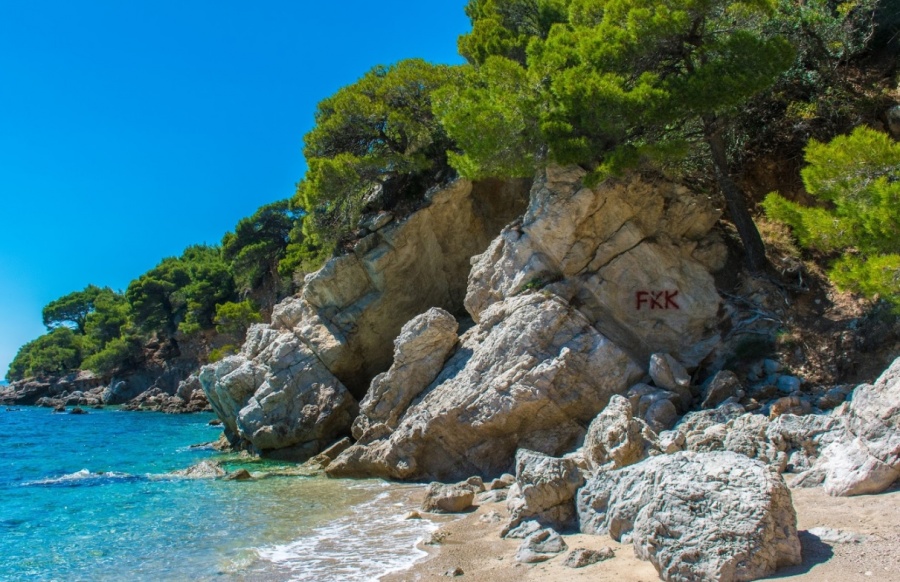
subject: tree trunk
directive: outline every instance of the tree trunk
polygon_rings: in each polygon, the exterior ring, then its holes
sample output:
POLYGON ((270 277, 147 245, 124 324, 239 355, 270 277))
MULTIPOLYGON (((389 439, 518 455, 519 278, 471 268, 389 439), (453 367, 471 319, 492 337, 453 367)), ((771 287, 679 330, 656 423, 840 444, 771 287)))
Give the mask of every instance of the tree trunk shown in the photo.
POLYGON ((743 193, 729 174, 725 144, 716 119, 706 119, 706 140, 710 148, 715 168, 716 178, 725 199, 728 214, 736 227, 746 253, 746 263, 752 272, 763 272, 769 264, 765 252, 765 248, 758 230, 749 212, 746 200, 743 193))

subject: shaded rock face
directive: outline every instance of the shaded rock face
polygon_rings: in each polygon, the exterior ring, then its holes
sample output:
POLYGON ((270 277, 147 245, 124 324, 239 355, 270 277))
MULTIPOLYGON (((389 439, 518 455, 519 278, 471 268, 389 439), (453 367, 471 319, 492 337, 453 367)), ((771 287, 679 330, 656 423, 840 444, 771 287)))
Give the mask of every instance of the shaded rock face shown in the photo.
POLYGON ((731 452, 703 453, 680 453, 655 457, 626 468, 597 474, 579 492, 577 500, 581 528, 584 533, 608 534, 618 541, 630 534, 637 557, 651 561, 663 580, 692 581, 714 580, 723 582, 753 580, 774 573, 778 568, 800 564, 801 548, 796 528, 796 517, 789 490, 781 477, 761 463, 731 452))
POLYGON ((697 365, 719 341, 716 318, 721 303, 709 271, 723 266, 717 261, 707 261, 710 254, 724 256, 724 248, 711 230, 720 215, 709 202, 676 185, 634 177, 621 181, 609 180, 594 190, 582 186, 583 171, 577 168, 550 168, 532 190, 532 202, 520 225, 507 228, 473 264, 465 306, 477 323, 486 308, 529 287, 541 287, 575 304, 594 326, 640 362, 647 362, 654 352, 667 352, 689 368, 697 365), (712 253, 704 252, 712 247, 722 250, 712 253))
MULTIPOLYGON (((483 250, 504 224, 525 210, 529 181, 471 183, 461 179, 431 195, 429 205, 403 221, 378 221, 369 226, 375 229, 353 253, 330 260, 319 272, 308 275, 301 296, 287 299, 273 309, 271 325, 252 326, 240 353, 202 369, 199 378, 212 408, 223 421, 228 437, 234 445, 249 445, 261 451, 300 459, 315 454, 331 441, 348 432, 358 409, 351 391, 362 398, 370 379, 391 367, 393 342, 407 321, 435 306, 458 313, 462 308, 471 257, 483 250)), ((396 398, 389 381, 378 396, 396 398)), ((371 410, 380 422, 391 417, 376 406, 371 410)), ((401 396, 398 406, 407 404, 401 396)))
POLYGON ((644 372, 620 349, 597 331, 585 316, 566 301, 549 293, 531 292, 496 303, 481 312, 480 323, 460 337, 460 346, 435 380, 409 407, 392 433, 367 445, 350 447, 327 468, 330 476, 376 476, 415 480, 456 480, 472 474, 492 476, 510 471, 516 449, 526 448, 557 457, 573 448, 583 439, 588 422, 606 405, 612 395, 624 392, 644 372))
POLYGON ((330 260, 321 270, 308 276, 299 303, 299 319, 291 325, 329 369, 361 400, 372 378, 390 367, 392 360, 392 343, 406 322, 432 307, 440 307, 452 313, 462 312, 471 257, 483 251, 502 228, 526 209, 530 181, 491 181, 474 184, 466 180, 459 180, 430 197, 430 205, 400 222, 391 222, 370 235, 371 240, 351 254, 330 260))

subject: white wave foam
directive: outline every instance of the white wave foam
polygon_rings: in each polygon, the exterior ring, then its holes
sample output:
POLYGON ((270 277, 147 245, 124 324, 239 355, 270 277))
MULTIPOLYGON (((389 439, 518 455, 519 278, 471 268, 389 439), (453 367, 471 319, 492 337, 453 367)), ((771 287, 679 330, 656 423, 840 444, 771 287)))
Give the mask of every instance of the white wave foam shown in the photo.
POLYGON ((427 520, 408 520, 398 513, 396 504, 384 501, 392 496, 386 490, 369 501, 354 507, 349 515, 317 528, 308 534, 288 544, 272 546, 256 549, 260 558, 288 571, 295 580, 313 580, 359 582, 376 580, 387 574, 406 569, 427 554, 415 546, 438 528, 437 524, 427 520))
POLYGON ((88 484, 93 481, 126 480, 135 479, 136 477, 127 473, 109 472, 100 472, 94 473, 87 469, 83 469, 79 471, 57 477, 53 477, 26 482, 21 485, 26 486, 81 484, 88 484))

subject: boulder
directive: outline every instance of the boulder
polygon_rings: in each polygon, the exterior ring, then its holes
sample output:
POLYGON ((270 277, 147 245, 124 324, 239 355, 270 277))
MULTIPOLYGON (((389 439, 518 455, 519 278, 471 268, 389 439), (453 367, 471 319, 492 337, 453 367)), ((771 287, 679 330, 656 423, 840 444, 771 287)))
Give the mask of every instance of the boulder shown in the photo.
POLYGON ((640 383, 630 388, 626 395, 631 404, 634 415, 644 420, 651 429, 658 433, 672 428, 679 418, 678 410, 688 410, 690 403, 690 391, 686 388, 681 388, 689 395, 685 398, 678 393, 640 383))
POLYGON ((589 467, 596 470, 606 470, 624 467, 641 461, 656 449, 656 436, 642 420, 633 417, 631 403, 624 397, 616 395, 611 398, 607 407, 590 423, 584 443, 583 453, 589 467))
POLYGON ((460 513, 470 508, 474 499, 475 494, 471 487, 464 483, 452 484, 444 484, 435 482, 430 484, 426 490, 425 497, 422 504, 422 509, 428 512, 451 513, 460 513))
POLYGON ((591 189, 583 185, 584 170, 573 167, 550 167, 532 188, 531 203, 520 224, 510 225, 473 264, 464 306, 478 323, 489 306, 529 289, 545 289, 579 305, 579 309, 597 329, 627 351, 638 362, 648 362, 652 353, 668 353, 688 367, 696 366, 719 342, 718 311, 721 301, 707 267, 693 257, 693 251, 716 238, 710 232, 720 214, 711 201, 673 183, 632 175, 620 180, 610 179, 591 189))
POLYGON ((462 336, 459 347, 433 383, 413 402, 389 437, 349 448, 326 469, 331 476, 377 476, 399 479, 459 480, 473 474, 492 476, 511 470, 516 449, 526 448, 557 457, 574 448, 584 438, 586 425, 606 404, 612 395, 623 392, 643 373, 630 357, 592 327, 589 321, 566 301, 549 293, 529 292, 492 305, 481 314, 481 322, 462 336))
POLYGON ((651 355, 649 367, 649 373, 655 385, 660 388, 670 391, 676 391, 681 388, 689 388, 691 379, 690 375, 687 371, 675 358, 668 354, 658 353, 651 355))
POLYGON ((582 533, 608 534, 618 541, 630 535, 637 558, 651 561, 663 580, 694 581, 714 580, 723 582, 752 580, 773 574, 778 568, 801 564, 801 549, 790 492, 782 478, 763 464, 732 452, 696 453, 681 452, 650 458, 636 465, 596 474, 578 493, 578 509, 582 533))
POLYGON ((526 520, 534 520, 541 524, 561 530, 575 527, 575 509, 574 498, 577 490, 584 482, 584 478, 573 460, 551 457, 532 451, 521 449, 516 454, 516 484, 507 498, 507 507, 510 518, 501 535, 506 533, 526 520))
POLYGON ((608 547, 604 547, 600 551, 582 548, 578 548, 572 551, 566 558, 562 565, 571 568, 581 568, 602 561, 614 558, 615 554, 612 548, 608 547))
POLYGON ((825 472, 823 482, 825 491, 831 496, 849 496, 880 493, 892 485, 900 476, 900 472, 874 455, 863 439, 858 437, 850 442, 835 442, 824 449, 820 458, 820 468, 825 472))
POLYGON ((235 441, 246 441, 262 453, 282 449, 281 458, 303 460, 317 453, 326 445, 348 430, 356 410, 356 402, 344 386, 325 367, 302 340, 291 332, 279 332, 266 326, 257 325, 248 330, 248 341, 239 355, 226 358, 218 364, 204 367, 200 374, 200 380, 212 406, 235 441))
POLYGON ((218 463, 211 461, 202 461, 186 469, 174 471, 172 475, 184 478, 195 479, 209 479, 223 477, 227 474, 218 463))
POLYGON ((533 533, 523 540, 518 549, 516 555, 516 561, 520 563, 536 563, 546 561, 567 550, 568 546, 560 535, 551 528, 545 528, 533 533))
POLYGON ((843 496, 878 493, 884 491, 900 478, 900 357, 872 384, 862 384, 854 390, 850 401, 832 410, 832 416, 840 422, 839 427, 829 427, 828 435, 821 438, 823 449, 821 454, 810 469, 799 475, 794 484, 801 486, 815 486, 821 484, 830 495, 843 496))
POLYGON ((715 408, 730 398, 735 398, 739 400, 745 395, 740 382, 734 373, 728 370, 722 370, 710 378, 701 388, 703 400, 701 406, 703 409, 715 408))
POLYGON ((441 308, 433 308, 407 322, 394 342, 394 357, 392 366, 388 371, 375 377, 365 397, 360 404, 360 414, 352 426, 353 436, 358 440, 368 441, 364 437, 365 432, 377 424, 383 424, 392 429, 396 427, 400 416, 407 408, 412 400, 435 379, 458 340, 457 333, 458 325, 454 317, 441 308))

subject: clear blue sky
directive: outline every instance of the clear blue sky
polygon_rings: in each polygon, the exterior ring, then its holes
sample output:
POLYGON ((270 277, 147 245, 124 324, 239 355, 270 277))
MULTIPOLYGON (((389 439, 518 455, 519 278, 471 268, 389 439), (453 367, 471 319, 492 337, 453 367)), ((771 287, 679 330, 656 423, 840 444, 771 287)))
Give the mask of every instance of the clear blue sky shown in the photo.
POLYGON ((39 311, 47 302, 91 283, 120 289, 166 256, 178 255, 190 243, 216 243, 238 220, 266 203, 290 196, 306 168, 302 156, 302 136, 312 125, 316 102, 363 75, 370 67, 416 56, 434 62, 459 63, 455 38, 468 29, 463 0, 318 2, 274 0, 253 3, 231 0, 128 1, 4 0, 0 28, 0 379, 20 346, 44 332, 39 311))

